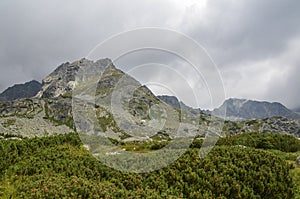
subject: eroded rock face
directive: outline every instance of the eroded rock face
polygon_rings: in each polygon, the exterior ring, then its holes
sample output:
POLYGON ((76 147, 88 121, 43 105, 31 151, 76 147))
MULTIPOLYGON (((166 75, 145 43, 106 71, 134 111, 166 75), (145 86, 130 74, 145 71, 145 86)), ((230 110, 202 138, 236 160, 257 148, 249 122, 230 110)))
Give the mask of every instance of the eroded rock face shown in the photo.
POLYGON ((17 100, 11 101, 0 102, 0 116, 3 117, 17 116, 24 117, 28 117, 28 118, 32 117, 37 114, 43 110, 43 106, 41 102, 39 100, 35 99, 21 99, 17 100))
POLYGON ((42 98, 55 98, 61 96, 69 97, 72 96, 72 91, 75 85, 75 77, 77 72, 81 69, 88 68, 92 66, 94 67, 103 68, 113 65, 111 60, 109 59, 102 59, 95 62, 84 58, 80 60, 72 63, 67 62, 59 66, 59 67, 43 80, 42 84, 42 88, 41 90, 37 95, 37 97, 42 98))
POLYGON ((20 138, 25 137, 46 136, 58 134, 63 134, 67 133, 74 132, 74 130, 65 124, 56 122, 49 117, 48 118, 46 112, 50 110, 45 107, 45 101, 38 99, 20 99, 16 100, 7 102, 0 102, 0 133, 2 137, 15 137, 20 138))

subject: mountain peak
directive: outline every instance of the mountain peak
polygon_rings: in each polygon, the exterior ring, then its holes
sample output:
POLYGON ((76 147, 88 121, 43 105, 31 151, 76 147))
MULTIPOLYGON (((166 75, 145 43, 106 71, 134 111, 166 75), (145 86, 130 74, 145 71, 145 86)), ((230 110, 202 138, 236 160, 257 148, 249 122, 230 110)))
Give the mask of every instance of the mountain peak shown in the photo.
POLYGON ((2 93, 0 95, 0 101, 8 101, 23 98, 29 98, 33 97, 40 91, 41 87, 41 83, 35 80, 32 80, 23 84, 15 84, 15 85, 8 88, 2 93))
POLYGON ((98 61, 94 61, 84 58, 80 59, 71 63, 67 62, 62 64, 56 68, 53 72, 44 79, 43 79, 41 91, 37 94, 38 97, 43 98, 53 98, 66 95, 66 96, 71 95, 71 90, 72 92, 75 82, 75 76, 77 72, 81 69, 88 68, 92 66, 97 68, 98 67, 103 69, 104 68, 116 69, 111 60, 107 58, 96 60, 98 61))
POLYGON ((239 120, 257 118, 265 118, 279 116, 285 117, 293 119, 299 119, 300 117, 299 115, 290 110, 280 103, 278 102, 273 102, 259 101, 242 99, 234 98, 229 98, 218 108, 214 109, 212 112, 213 115, 220 116, 222 112, 226 111, 226 117, 229 119, 237 119, 239 120))

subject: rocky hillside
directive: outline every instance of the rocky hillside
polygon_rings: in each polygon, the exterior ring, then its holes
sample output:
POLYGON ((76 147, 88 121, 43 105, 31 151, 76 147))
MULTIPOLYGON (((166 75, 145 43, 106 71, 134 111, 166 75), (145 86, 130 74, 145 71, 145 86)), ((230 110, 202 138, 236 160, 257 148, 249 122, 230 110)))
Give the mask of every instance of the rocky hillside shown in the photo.
POLYGON ((19 100, 0 102, 0 138, 19 138, 26 137, 45 136, 52 135, 69 133, 75 131, 66 123, 62 123, 63 120, 58 120, 59 115, 54 116, 50 113, 58 112, 53 107, 49 107, 48 103, 52 101, 45 100, 47 101, 36 99, 19 99, 19 100))
POLYGON ((7 101, 24 98, 29 98, 33 97, 40 91, 41 87, 41 83, 37 82, 39 81, 32 80, 32 81, 24 83, 25 84, 17 84, 13 86, 8 88, 3 92, 0 95, 0 101, 7 101))
MULTIPOLYGON (((74 99, 78 99, 86 101, 95 97, 96 109, 99 125, 96 129, 98 134, 104 132, 110 137, 116 139, 123 139, 127 141, 150 139, 158 134, 162 132, 170 137, 174 137, 179 135, 188 134, 183 129, 185 125, 179 126, 179 112, 172 107, 158 99, 147 87, 142 85, 136 80, 127 74, 116 68, 110 60, 106 59, 95 62, 97 66, 100 62, 106 65, 101 74, 96 81, 92 75, 81 77, 75 81, 76 89, 74 99), (96 90, 91 89, 92 82, 97 82, 96 90)), ((84 60, 88 68, 84 68, 91 74, 95 74, 94 69, 99 70, 92 61, 84 60)), ((85 105, 80 104, 74 108, 73 112, 83 112, 88 115, 85 105)), ((190 130, 189 133, 197 133, 197 128, 189 123, 185 124, 190 126, 190 130)), ((93 125, 90 121, 86 121, 85 125, 93 127, 93 125)), ((89 106, 88 102, 86 105, 89 106)), ((84 128, 89 129, 85 126, 84 128)))
MULTIPOLYGON (((25 137, 44 136, 56 134, 61 134, 84 130, 99 135, 104 135, 117 140, 130 141, 151 140, 152 138, 171 139, 177 137, 185 137, 204 136, 209 132, 216 132, 209 126, 222 120, 204 113, 200 110, 186 106, 183 102, 179 102, 177 98, 168 96, 162 96, 156 97, 147 87, 142 85, 133 78, 115 67, 110 59, 103 59, 96 61, 82 59, 74 62, 62 64, 43 80, 41 88, 36 97, 0 102, 0 138, 6 137, 25 137), (95 114, 95 122, 88 118, 95 114), (77 75, 84 70, 88 75, 77 75), (97 75, 96 71, 100 70, 102 75, 97 75)), ((297 121, 280 117, 276 118, 272 118, 238 121, 225 121, 222 135, 246 132, 270 132, 292 134, 299 137, 299 125, 297 121)), ((230 116, 235 116, 239 118, 264 117, 274 116, 278 114, 288 116, 289 110, 277 103, 261 103, 250 101, 232 100, 224 103, 228 108, 230 116), (271 114, 266 114, 266 107, 275 107, 271 114)))
POLYGON ((209 111, 203 111, 200 109, 194 109, 185 105, 184 103, 179 101, 176 97, 172 96, 158 96, 158 98, 177 109, 188 110, 194 113, 196 112, 200 113, 199 118, 200 123, 209 123, 215 115, 214 114, 218 115, 219 111, 227 105, 227 116, 224 122, 223 130, 223 134, 232 135, 247 132, 259 132, 263 133, 270 132, 282 134, 290 134, 296 137, 300 137, 300 121, 297 119, 286 118, 290 116, 297 118, 297 115, 282 105, 278 103, 258 102, 246 100, 230 99, 225 102, 219 109, 215 109, 213 112, 209 111), (267 108, 269 109, 269 112, 265 113, 267 108), (246 103, 245 107, 243 105, 246 103))
MULTIPOLYGON (((189 133, 197 133, 197 127, 190 122, 190 117, 185 117, 186 124, 178 128, 179 118, 179 112, 173 109, 172 107, 156 98, 150 90, 128 75, 117 69, 109 59, 102 59, 94 62, 86 59, 82 59, 71 63, 66 63, 62 64, 44 79, 40 90, 37 95, 33 98, 4 102, 0 104, 0 131, 2 136, 7 137, 26 137, 52 135, 59 133, 66 133, 75 131, 76 127, 73 116, 74 111, 90 111, 88 114, 96 113, 97 121, 97 125, 93 127, 96 134, 106 133, 106 136, 116 139, 129 140, 149 139, 157 134, 162 133, 171 137, 175 137, 178 132, 182 135, 187 134, 186 128, 190 129, 189 133), (81 78, 75 75, 82 70, 94 74, 94 70, 98 70, 102 71, 101 77, 97 77, 96 89, 93 91, 91 84, 94 80, 88 77, 81 78), (84 97, 90 99, 94 98, 97 104, 87 103, 72 108, 72 102, 76 103, 77 97, 84 97), (72 99, 75 87, 77 92, 72 99), (134 86, 133 91, 129 89, 131 85, 134 86)), ((84 123, 88 126, 95 124, 84 123)))
POLYGON ((238 121, 231 121, 229 120, 225 121, 223 129, 224 133, 228 135, 232 135, 242 133, 249 132, 272 133, 285 134, 289 134, 294 136, 300 138, 300 122, 299 120, 295 120, 289 119, 282 117, 273 117, 271 118, 257 119, 253 119, 238 121))
POLYGON ((285 106, 277 102, 269 103, 271 102, 264 102, 242 99, 231 98, 227 100, 220 106, 220 107, 213 110, 212 114, 216 116, 221 116, 220 112, 221 113, 225 111, 223 110, 226 110, 226 119, 235 120, 242 120, 255 118, 258 119, 263 118, 267 118, 279 116, 288 118, 293 119, 300 119, 300 115, 299 115, 285 107, 285 106))

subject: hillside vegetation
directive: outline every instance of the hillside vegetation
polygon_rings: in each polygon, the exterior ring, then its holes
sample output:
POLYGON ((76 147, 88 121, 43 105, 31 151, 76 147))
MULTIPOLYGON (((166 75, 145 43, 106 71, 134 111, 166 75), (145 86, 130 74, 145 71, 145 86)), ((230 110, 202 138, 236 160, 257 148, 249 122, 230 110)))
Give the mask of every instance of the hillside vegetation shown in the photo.
MULTIPOLYGON (((120 172, 107 167, 97 160, 83 147, 79 137, 75 134, 60 135, 49 137, 14 140, 0 140, 0 177, 1 181, 0 190, 0 198, 293 198, 297 197, 297 176, 299 172, 289 160, 293 160, 299 152, 299 141, 291 136, 282 135, 250 133, 226 138, 219 140, 218 145, 211 151, 207 157, 200 159, 198 155, 202 140, 195 140, 188 151, 179 159, 167 167, 150 173, 136 174, 120 172), (285 144, 279 144, 283 139, 285 144)), ((119 143, 119 145, 129 150, 138 143, 119 143)), ((156 148, 145 147, 140 150, 156 148)), ((154 143, 147 143, 153 147, 154 143)))

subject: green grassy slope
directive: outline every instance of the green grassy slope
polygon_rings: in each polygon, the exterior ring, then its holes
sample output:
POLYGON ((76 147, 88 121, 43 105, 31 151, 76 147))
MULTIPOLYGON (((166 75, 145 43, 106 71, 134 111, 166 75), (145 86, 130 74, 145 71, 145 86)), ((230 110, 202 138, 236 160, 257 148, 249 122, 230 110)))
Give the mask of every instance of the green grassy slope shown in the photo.
MULTIPOLYGON (((272 134, 265 134, 264 139, 267 139, 269 145, 250 145, 246 147, 237 146, 246 142, 246 136, 251 136, 255 142, 266 142, 262 138, 254 134, 244 135, 244 137, 232 137, 226 140, 221 140, 208 156, 203 159, 199 159, 197 147, 201 146, 201 141, 195 141, 190 149, 179 159, 167 167, 150 173, 139 174, 125 173, 114 170, 102 164, 89 154, 82 145, 77 135, 72 134, 49 137, 18 140, 0 140, 0 198, 296 198, 298 193, 300 170, 289 163, 295 158, 299 151, 281 146, 277 148, 272 145, 278 138, 272 134)), ((291 146, 300 144, 296 139, 287 138, 287 145, 291 146)), ((126 143, 125 147, 129 150, 134 143, 126 143)))

